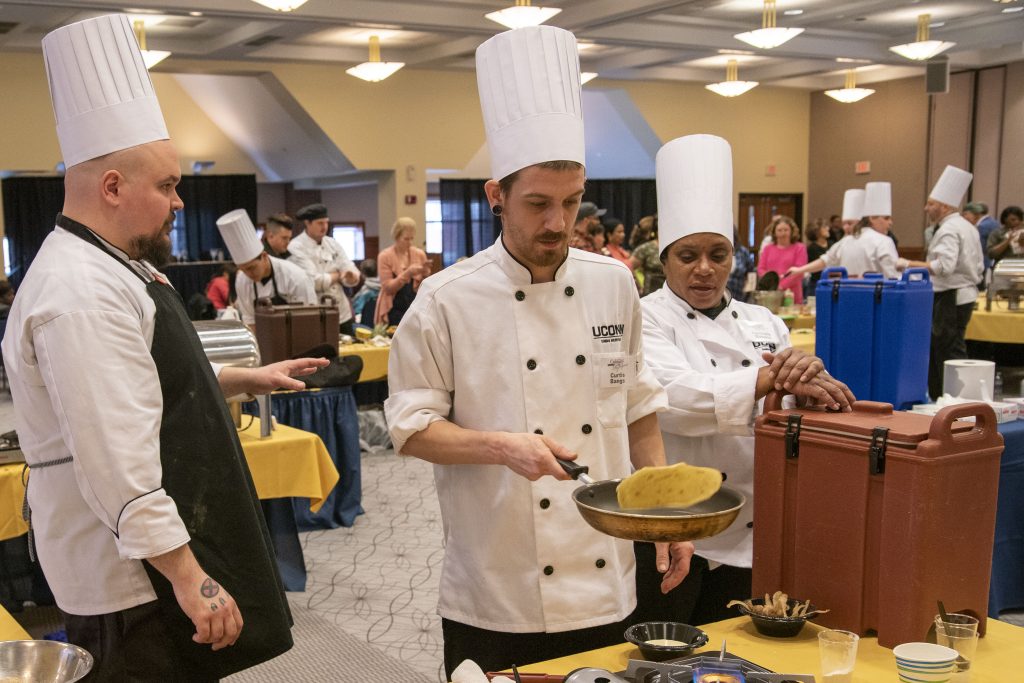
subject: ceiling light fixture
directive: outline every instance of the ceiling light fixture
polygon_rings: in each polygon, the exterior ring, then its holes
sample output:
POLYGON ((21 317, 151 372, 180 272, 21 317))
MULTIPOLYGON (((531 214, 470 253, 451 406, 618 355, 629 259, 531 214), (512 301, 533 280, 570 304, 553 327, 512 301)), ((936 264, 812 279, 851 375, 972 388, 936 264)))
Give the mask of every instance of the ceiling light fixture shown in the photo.
POLYGON ((1024 11, 1024 7, 1012 7, 1008 8, 1004 8, 1001 13, 1014 13, 1024 11))
POLYGON ((735 38, 761 49, 771 49, 783 44, 804 31, 804 28, 782 28, 776 26, 776 0, 764 0, 762 23, 762 29, 736 34, 735 38))
POLYGON ((596 72, 580 72, 580 79, 581 85, 585 84, 594 79, 598 77, 599 74, 596 72))
POLYGON ((888 49, 906 58, 918 61, 927 60, 952 47, 956 43, 934 40, 930 40, 930 30, 929 25, 931 14, 920 14, 917 21, 917 36, 915 42, 893 46, 888 49))
POLYGON ((380 43, 379 36, 373 34, 369 39, 369 61, 363 63, 346 70, 348 74, 366 81, 377 82, 384 80, 402 68, 405 64, 401 62, 381 62, 380 57, 380 43))
POLYGON ((804 10, 800 9, 791 9, 784 11, 784 15, 791 16, 795 16, 803 14, 804 10))
POLYGON ((533 7, 530 0, 515 0, 515 5, 501 10, 485 14, 485 18, 513 29, 540 25, 563 10, 559 8, 541 7, 533 7))
POLYGON ((726 80, 718 83, 707 84, 705 88, 725 97, 735 97, 745 93, 758 85, 758 82, 738 80, 738 71, 737 60, 729 60, 727 64, 726 80))
POLYGON ((846 78, 844 88, 824 91, 826 95, 842 103, 853 103, 861 100, 873 94, 876 90, 856 87, 856 77, 854 69, 849 69, 846 74, 846 78))
POLYGON ((285 12, 289 12, 294 10, 303 5, 308 0, 252 0, 255 2, 276 11, 285 12))
POLYGON ((171 55, 170 51, 147 50, 144 20, 138 19, 133 22, 133 27, 140 49, 147 70, 151 68, 171 55))

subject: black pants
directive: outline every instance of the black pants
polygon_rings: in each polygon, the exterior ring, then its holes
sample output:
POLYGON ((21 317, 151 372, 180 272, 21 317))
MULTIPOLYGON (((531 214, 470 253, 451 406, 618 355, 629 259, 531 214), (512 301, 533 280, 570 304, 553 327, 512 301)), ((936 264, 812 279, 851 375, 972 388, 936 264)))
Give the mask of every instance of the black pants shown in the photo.
POLYGON ((69 641, 89 651, 94 657, 94 667, 83 681, 89 683, 118 683, 131 681, 174 682, 189 683, 215 680, 202 672, 188 671, 169 643, 170 635, 161 616, 157 600, 136 607, 104 615, 81 616, 62 613, 69 641))
POLYGON ((507 670, 514 664, 518 666, 547 660, 624 642, 624 632, 634 621, 632 616, 622 621, 607 625, 558 633, 509 633, 486 630, 442 618, 442 627, 444 643, 444 661, 447 680, 451 680, 451 675, 455 668, 465 660, 470 659, 477 663, 485 672, 507 670))
POLYGON ((733 599, 743 600, 751 597, 752 569, 724 565, 712 570, 705 559, 696 555, 692 557, 690 572, 680 585, 665 595, 660 593, 661 574, 657 571, 654 544, 638 543, 634 545, 637 562, 638 621, 672 621, 695 625, 710 623, 737 616, 736 610, 726 609, 726 604, 733 599))
POLYGON ((353 337, 355 336, 355 332, 354 327, 355 323, 353 319, 348 320, 339 324, 339 330, 340 334, 347 335, 353 337))
POLYGON ((944 364, 946 360, 967 358, 965 333, 976 302, 960 305, 956 304, 957 289, 934 293, 929 365, 928 386, 929 394, 934 401, 942 395, 944 364))

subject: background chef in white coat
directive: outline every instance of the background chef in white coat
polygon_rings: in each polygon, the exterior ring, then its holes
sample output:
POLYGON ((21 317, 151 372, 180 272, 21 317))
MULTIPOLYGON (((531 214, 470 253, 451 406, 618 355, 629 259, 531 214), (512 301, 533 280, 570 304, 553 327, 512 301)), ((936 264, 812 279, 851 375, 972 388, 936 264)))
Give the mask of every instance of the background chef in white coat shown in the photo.
POLYGON ((330 224, 327 207, 322 204, 313 204, 301 208, 295 216, 304 223, 304 231, 289 242, 290 261, 302 268, 313 282, 315 291, 320 295, 328 295, 335 299, 339 309, 340 333, 354 335, 354 322, 351 306, 343 286, 352 287, 359 283, 360 273, 341 245, 328 233, 330 224))
MULTIPOLYGON (((655 412, 665 407, 665 394, 643 361, 639 301, 630 271, 618 261, 567 247, 584 188, 584 142, 577 48, 573 34, 555 27, 539 26, 501 33, 477 48, 477 76, 494 177, 484 186, 493 212, 502 217, 503 234, 491 247, 424 280, 395 337, 389 367, 390 397, 384 405, 396 452, 434 462, 446 544, 439 603, 448 675, 465 658, 493 670, 619 642, 635 604, 633 544, 597 533, 580 518, 570 494, 579 485, 567 479, 555 456, 585 464, 596 481, 627 476, 633 467, 665 463, 655 412)), ((675 587, 686 573, 693 544, 679 543, 660 546, 664 591, 675 587)))
POLYGON ((827 267, 838 266, 845 268, 849 277, 860 277, 866 272, 882 273, 885 278, 894 279, 900 277, 896 266, 899 258, 894 240, 888 235, 892 225, 891 212, 891 184, 887 182, 870 182, 865 185, 862 210, 863 218, 848 235, 834 245, 818 259, 803 266, 790 268, 785 275, 819 272, 827 267))
POLYGON ((668 394, 669 408, 658 415, 669 463, 683 461, 720 470, 725 481, 748 498, 735 523, 718 536, 698 541, 690 572, 680 589, 669 595, 671 605, 657 617, 698 625, 734 615, 724 608, 728 600, 750 598, 753 512, 753 419, 760 412, 761 400, 773 387, 783 388, 803 399, 822 403, 832 409, 848 410, 854 398, 845 385, 824 374, 822 360, 790 347, 788 331, 782 320, 763 307, 733 300, 726 287, 733 260, 733 210, 731 149, 724 139, 708 135, 692 135, 668 142, 656 155, 656 169, 659 221, 659 245, 666 276, 666 287, 642 299, 644 358, 668 394))
POLYGON ((254 325, 256 302, 260 299, 269 299, 273 305, 297 304, 316 305, 317 300, 312 281, 300 267, 288 261, 268 255, 257 237, 255 227, 245 209, 237 209, 217 219, 217 227, 238 270, 235 280, 236 294, 236 306, 243 322, 250 326, 254 325))
POLYGON ((934 293, 928 383, 930 396, 935 400, 942 395, 944 365, 946 360, 967 358, 965 335, 979 292, 978 285, 982 280, 984 269, 983 255, 975 227, 957 211, 972 180, 973 174, 948 164, 928 197, 924 209, 930 222, 937 226, 928 248, 926 260, 922 262, 901 260, 899 266, 904 267, 928 267, 934 293))

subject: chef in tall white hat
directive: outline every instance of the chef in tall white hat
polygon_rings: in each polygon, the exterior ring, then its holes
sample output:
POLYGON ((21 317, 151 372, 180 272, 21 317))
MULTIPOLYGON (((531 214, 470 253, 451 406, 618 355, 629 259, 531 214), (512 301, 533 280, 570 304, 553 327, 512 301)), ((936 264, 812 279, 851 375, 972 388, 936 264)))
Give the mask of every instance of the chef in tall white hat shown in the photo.
POLYGON ((753 498, 753 419, 760 411, 761 400, 773 387, 784 388, 801 398, 846 411, 854 398, 845 386, 824 373, 822 360, 791 347, 786 324, 766 308, 733 300, 726 287, 733 260, 733 195, 731 147, 724 139, 710 135, 690 135, 666 143, 655 156, 661 257, 667 286, 643 298, 643 351, 649 366, 668 393, 669 409, 657 415, 670 462, 684 461, 721 470, 727 485, 742 492, 748 499, 736 522, 718 536, 698 541, 689 576, 665 612, 649 615, 655 619, 700 624, 731 616, 725 605, 731 599, 747 599, 751 590, 753 498))
MULTIPOLYGON (((870 182, 864 188, 860 208, 861 218, 853 227, 850 233, 830 247, 826 253, 806 265, 789 269, 785 275, 819 272, 828 267, 845 267, 848 277, 859 277, 868 272, 879 273, 890 279, 899 277, 897 266, 899 258, 890 230, 892 225, 891 212, 891 184, 887 182, 870 182)), ((858 202, 858 195, 850 196, 851 189, 844 198, 844 230, 846 223, 845 215, 848 201, 852 217, 858 202)))
POLYGON ((948 164, 929 194, 924 210, 930 223, 937 226, 928 247, 926 262, 903 261, 901 265, 927 267, 930 273, 934 295, 932 332, 929 362, 929 393, 934 400, 942 394, 944 364, 946 360, 967 358, 965 333, 979 293, 978 286, 982 279, 984 270, 983 256, 976 228, 958 212, 973 178, 971 173, 948 164))
POLYGON ((31 471, 27 492, 36 552, 64 619, 69 639, 92 653, 94 680, 213 680, 275 656, 291 647, 290 621, 267 532, 223 394, 263 393, 275 387, 302 388, 290 375, 311 373, 323 361, 299 361, 253 369, 210 367, 179 296, 157 269, 169 256, 172 212, 183 206, 175 190, 181 169, 127 16, 111 14, 61 27, 43 38, 43 52, 66 174, 64 206, 26 275, 10 313, 3 348, 22 448, 31 471))
POLYGON ((259 299, 267 299, 274 305, 299 304, 316 305, 317 298, 312 281, 302 268, 288 261, 271 256, 265 251, 248 214, 244 209, 237 209, 217 219, 216 224, 232 258, 238 267, 235 282, 237 298, 235 305, 244 323, 250 326, 255 325, 255 308, 259 299))
MULTIPOLYGON (((665 406, 664 393, 644 362, 640 346, 641 314, 631 272, 618 261, 567 247, 584 189, 584 138, 576 41, 571 32, 541 25, 500 34, 481 44, 476 55, 478 83, 493 176, 484 187, 494 214, 502 218, 503 232, 491 247, 425 280, 394 337, 389 368, 390 396, 384 406, 396 452, 433 462, 447 541, 439 594, 448 674, 467 657, 490 671, 619 641, 635 605, 633 544, 599 534, 581 519, 570 496, 575 487, 555 458, 574 460, 598 480, 627 476, 632 468, 665 463, 655 413, 665 406)), ((693 545, 684 543, 659 547, 660 585, 667 592, 685 576, 693 545)))
POLYGON ((865 197, 865 189, 853 188, 845 191, 843 199, 842 216, 841 214, 842 226, 844 235, 848 235, 852 233, 854 228, 861 220, 863 216, 863 209, 865 197))

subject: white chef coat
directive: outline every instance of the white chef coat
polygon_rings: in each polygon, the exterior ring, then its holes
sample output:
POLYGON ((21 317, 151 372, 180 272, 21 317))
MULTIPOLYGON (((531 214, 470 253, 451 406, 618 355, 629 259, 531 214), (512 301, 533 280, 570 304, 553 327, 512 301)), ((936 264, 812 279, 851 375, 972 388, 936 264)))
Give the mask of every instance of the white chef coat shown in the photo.
POLYGON ((896 279, 900 277, 895 264, 899 258, 895 244, 891 238, 869 227, 863 227, 857 235, 847 235, 834 244, 820 259, 828 266, 841 266, 845 268, 849 277, 860 277, 866 272, 881 272, 886 279, 896 279))
POLYGON ((953 289, 957 290, 956 299, 957 306, 975 302, 979 293, 978 284, 981 280, 984 267, 983 257, 976 227, 958 213, 951 213, 940 220, 928 249, 927 258, 930 268, 933 291, 937 293, 953 289))
POLYGON ((339 323, 343 323, 353 318, 350 304, 340 281, 332 283, 331 273, 338 271, 342 272, 351 271, 358 274, 358 270, 341 245, 333 238, 326 234, 318 245, 305 231, 289 242, 290 262, 302 268, 311 279, 316 293, 329 295, 337 301, 339 309, 339 323))
POLYGON ((754 453, 753 420, 761 411, 762 401, 754 400, 758 369, 766 364, 760 355, 764 352, 776 352, 790 345, 788 330, 782 320, 763 307, 734 300, 713 320, 693 308, 667 286, 641 300, 643 312, 643 349, 647 364, 667 391, 669 408, 658 416, 669 464, 684 461, 694 465, 716 468, 725 474, 728 485, 742 493, 747 499, 736 521, 722 534, 695 542, 696 554, 712 562, 750 568, 752 563, 754 453))
MULTIPOLYGON (((532 284, 530 272, 507 252, 500 239, 491 247, 424 280, 393 341, 389 365, 390 396, 384 406, 395 449, 400 453, 409 437, 444 418, 466 429, 521 433, 539 430, 578 455, 578 462, 589 466, 593 480, 617 479, 631 473, 627 425, 666 406, 664 393, 642 359, 640 304, 630 271, 613 259, 572 249, 552 282, 532 284)), ((446 618, 481 628, 505 632, 561 632, 617 622, 633 612, 636 602, 632 544, 594 531, 580 516, 571 497, 579 483, 546 477, 532 483, 503 465, 435 465, 435 478, 442 513, 446 551, 440 586, 439 614, 446 618)))
MULTIPOLYGON (((23 282, 11 310, 2 350, 14 401, 18 438, 30 466, 72 456, 70 463, 31 470, 28 492, 37 552, 46 577, 60 608, 75 615, 93 615, 123 610, 157 598, 140 559, 161 555, 191 540, 173 502, 161 486, 159 435, 163 407, 160 383, 150 350, 154 332, 155 306, 141 280, 96 247, 58 226, 44 241, 23 282)), ((132 263, 152 278, 156 271, 136 262, 132 263)))
POLYGON ((254 300, 261 298, 273 298, 275 294, 275 282, 277 293, 290 304, 303 304, 312 305, 317 303, 317 298, 312 281, 300 267, 290 262, 268 255, 272 268, 272 273, 264 282, 256 283, 241 271, 237 272, 235 281, 237 297, 235 305, 241 316, 242 321, 247 325, 253 325, 255 321, 254 300))

